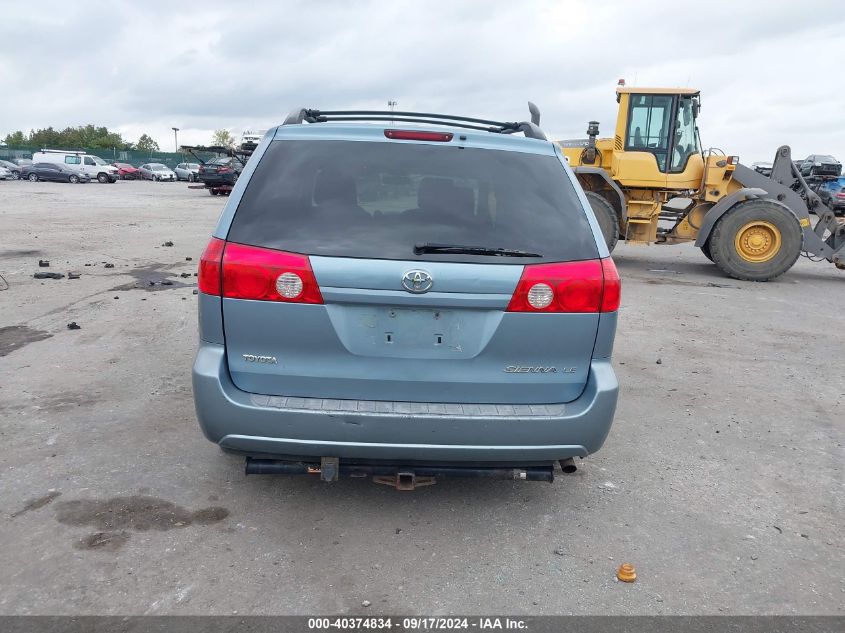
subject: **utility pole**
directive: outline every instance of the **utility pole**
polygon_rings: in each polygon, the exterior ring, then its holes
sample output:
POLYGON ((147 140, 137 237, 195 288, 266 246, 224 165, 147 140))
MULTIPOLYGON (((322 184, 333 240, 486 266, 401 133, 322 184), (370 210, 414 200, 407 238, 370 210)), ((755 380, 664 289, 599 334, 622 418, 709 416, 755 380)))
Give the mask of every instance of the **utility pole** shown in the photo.
POLYGON ((177 127, 171 127, 174 132, 175 152, 178 152, 178 134, 179 128, 177 127))

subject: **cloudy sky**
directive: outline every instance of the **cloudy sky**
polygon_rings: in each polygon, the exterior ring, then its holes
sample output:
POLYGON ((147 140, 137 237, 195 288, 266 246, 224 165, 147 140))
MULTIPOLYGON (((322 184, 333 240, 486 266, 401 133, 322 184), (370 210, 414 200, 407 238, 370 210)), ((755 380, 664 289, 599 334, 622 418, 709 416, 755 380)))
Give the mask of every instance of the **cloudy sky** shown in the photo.
POLYGON ((447 112, 510 120, 527 118, 526 100, 533 100, 542 108, 542 126, 552 139, 583 137, 588 119, 600 120, 603 134, 610 134, 616 115, 614 89, 619 77, 636 86, 692 86, 702 90, 702 144, 740 155, 744 162, 771 160, 778 144, 791 144, 794 154, 833 153, 845 158, 845 1, 779 0, 710 3, 679 1, 541 1, 453 0, 449 2, 372 1, 160 2, 154 0, 42 2, 3 2, 0 38, 0 137, 13 130, 92 123, 116 129, 131 141, 148 132, 166 149, 173 148, 172 126, 179 127, 181 143, 208 143, 212 129, 227 128, 237 136, 246 128, 268 128, 296 106, 324 108, 385 107, 389 98, 398 101, 399 108, 447 112))

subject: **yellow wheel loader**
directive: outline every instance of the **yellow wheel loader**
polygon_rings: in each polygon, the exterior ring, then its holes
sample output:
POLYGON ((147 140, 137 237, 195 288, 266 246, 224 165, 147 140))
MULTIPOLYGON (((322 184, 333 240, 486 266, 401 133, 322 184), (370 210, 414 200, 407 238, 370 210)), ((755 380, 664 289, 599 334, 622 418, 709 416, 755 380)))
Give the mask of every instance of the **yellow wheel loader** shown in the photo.
POLYGON ((637 88, 621 85, 617 88, 618 114, 613 138, 598 138, 599 123, 589 121, 586 140, 561 141, 557 143, 584 188, 611 251, 619 239, 638 244, 694 242, 725 274, 741 280, 767 281, 787 272, 800 255, 829 261, 845 269, 845 226, 808 186, 791 159, 790 147, 782 146, 777 151, 770 177, 739 164, 738 158, 714 149, 702 151, 696 122, 700 111, 700 91, 686 88, 637 88), (812 223, 810 213, 818 216, 812 223))

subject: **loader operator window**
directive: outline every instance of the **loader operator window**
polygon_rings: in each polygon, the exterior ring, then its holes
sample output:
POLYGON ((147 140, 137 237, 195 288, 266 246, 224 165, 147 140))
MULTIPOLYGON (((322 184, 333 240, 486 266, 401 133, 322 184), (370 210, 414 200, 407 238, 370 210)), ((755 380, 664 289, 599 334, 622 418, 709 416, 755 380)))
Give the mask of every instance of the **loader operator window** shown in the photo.
POLYGON ((695 121, 693 111, 693 102, 692 97, 682 97, 679 102, 672 144, 670 167, 670 173, 680 173, 685 169, 689 156, 699 151, 695 127, 695 121))
POLYGON ((631 95, 631 101, 626 143, 626 150, 641 151, 653 153, 657 161, 660 171, 666 171, 672 104, 672 96, 666 95, 631 95))

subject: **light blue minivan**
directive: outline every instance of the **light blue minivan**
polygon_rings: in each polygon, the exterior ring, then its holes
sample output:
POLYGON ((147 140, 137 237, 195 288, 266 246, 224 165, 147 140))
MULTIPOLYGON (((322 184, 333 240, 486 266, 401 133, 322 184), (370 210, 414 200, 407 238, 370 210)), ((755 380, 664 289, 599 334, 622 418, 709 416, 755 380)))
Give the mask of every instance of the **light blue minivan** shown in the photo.
POLYGON ((192 373, 197 417, 205 436, 226 451, 247 456, 247 473, 313 473, 330 482, 341 476, 371 476, 404 489, 432 482, 436 476, 476 476, 552 481, 558 461, 567 473, 575 469, 573 459, 598 451, 610 430, 619 390, 610 360, 620 298, 620 280, 588 201, 557 146, 544 138, 536 111, 531 122, 508 122, 412 112, 297 110, 263 137, 233 190, 198 268, 200 343, 192 373))

